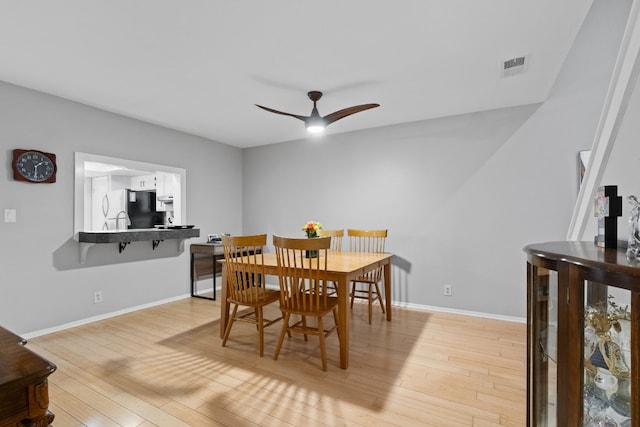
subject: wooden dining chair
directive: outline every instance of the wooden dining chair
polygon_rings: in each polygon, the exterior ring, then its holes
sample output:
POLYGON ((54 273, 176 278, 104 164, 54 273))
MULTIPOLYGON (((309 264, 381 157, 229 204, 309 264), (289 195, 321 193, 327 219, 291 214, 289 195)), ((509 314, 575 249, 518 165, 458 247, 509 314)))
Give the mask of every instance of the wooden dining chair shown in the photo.
POLYGON ((223 338, 222 346, 225 347, 235 320, 257 325, 259 344, 259 356, 263 357, 264 347, 264 328, 273 324, 283 318, 283 315, 273 320, 265 319, 263 313, 263 307, 279 300, 280 291, 267 289, 265 283, 263 251, 267 238, 266 234, 247 236, 222 236, 222 242, 228 279, 227 287, 227 300, 233 307, 223 338), (240 306, 248 307, 253 310, 242 313, 237 313, 240 306))
POLYGON ((274 357, 277 361, 286 334, 291 332, 303 334, 306 342, 308 335, 315 335, 319 337, 322 366, 323 371, 327 371, 325 338, 336 330, 339 335, 338 326, 337 297, 330 296, 327 291, 326 273, 327 269, 327 252, 330 246, 330 237, 324 237, 308 239, 286 238, 274 235, 273 242, 275 247, 280 288, 280 309, 284 314, 284 321, 274 357), (330 312, 333 312, 334 326, 326 328, 322 318, 330 312), (291 315, 300 315, 302 319, 290 325, 291 315), (317 319, 316 326, 312 326, 307 323, 307 317, 313 317, 317 319), (313 258, 307 258, 307 254, 315 251, 317 255, 313 258))
POLYGON ((342 251, 342 243, 344 235, 344 229, 325 230, 321 229, 317 233, 319 237, 331 237, 331 241, 330 250, 335 251, 342 251))
MULTIPOLYGON (((321 237, 331 237, 331 241, 330 250, 335 251, 342 252, 342 243, 344 235, 344 229, 340 229, 326 230, 321 229, 316 233, 321 237)), ((337 293, 337 284, 334 280, 328 285, 328 289, 331 294, 337 293)))
MULTIPOLYGON (((370 325, 372 320, 373 302, 378 300, 383 313, 385 313, 384 301, 382 297, 381 288, 377 285, 383 280, 383 267, 379 267, 362 276, 352 281, 350 305, 352 309, 356 298, 368 300, 368 320, 370 325)), ((350 251, 355 252, 380 253, 384 252, 387 235, 387 230, 367 230, 347 229, 350 251)))

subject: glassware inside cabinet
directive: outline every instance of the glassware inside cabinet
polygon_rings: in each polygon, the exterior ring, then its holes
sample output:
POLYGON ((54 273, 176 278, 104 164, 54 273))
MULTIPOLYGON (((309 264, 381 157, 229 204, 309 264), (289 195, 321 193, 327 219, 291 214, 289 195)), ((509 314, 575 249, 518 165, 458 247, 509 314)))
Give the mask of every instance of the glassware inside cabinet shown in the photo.
POLYGON ((631 425, 631 402, 630 379, 631 365, 630 292, 623 289, 611 287, 598 283, 585 281, 584 332, 584 372, 583 403, 584 421, 582 426, 589 427, 596 426, 627 427, 631 425))

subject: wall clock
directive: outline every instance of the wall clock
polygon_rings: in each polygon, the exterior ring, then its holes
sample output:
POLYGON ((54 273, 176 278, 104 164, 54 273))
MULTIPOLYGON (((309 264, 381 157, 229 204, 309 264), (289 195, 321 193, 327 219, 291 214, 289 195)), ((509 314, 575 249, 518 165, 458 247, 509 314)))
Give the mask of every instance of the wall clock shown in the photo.
POLYGON ((14 179, 34 183, 55 183, 57 168, 55 154, 34 150, 14 149, 13 154, 13 160, 12 164, 14 179))

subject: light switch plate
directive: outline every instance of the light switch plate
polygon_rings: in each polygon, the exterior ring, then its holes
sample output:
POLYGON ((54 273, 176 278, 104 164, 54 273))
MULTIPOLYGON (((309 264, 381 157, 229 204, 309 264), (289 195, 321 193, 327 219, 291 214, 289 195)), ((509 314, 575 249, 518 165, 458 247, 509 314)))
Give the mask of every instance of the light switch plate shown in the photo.
POLYGON ((4 222, 7 223, 13 223, 17 222, 17 216, 16 209, 5 209, 4 212, 4 222))

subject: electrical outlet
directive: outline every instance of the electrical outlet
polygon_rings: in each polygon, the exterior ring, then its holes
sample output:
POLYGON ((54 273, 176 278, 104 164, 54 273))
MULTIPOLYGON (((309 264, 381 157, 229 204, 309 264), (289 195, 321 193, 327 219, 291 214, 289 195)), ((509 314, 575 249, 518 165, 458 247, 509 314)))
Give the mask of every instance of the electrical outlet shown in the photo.
POLYGON ((4 222, 7 223, 13 223, 17 222, 17 216, 16 209, 5 209, 4 212, 4 222))
POLYGON ((452 296, 452 286, 450 285, 444 285, 444 295, 447 296, 452 296))
POLYGON ((95 291, 93 297, 94 304, 95 304, 103 302, 103 296, 101 291, 95 291))

